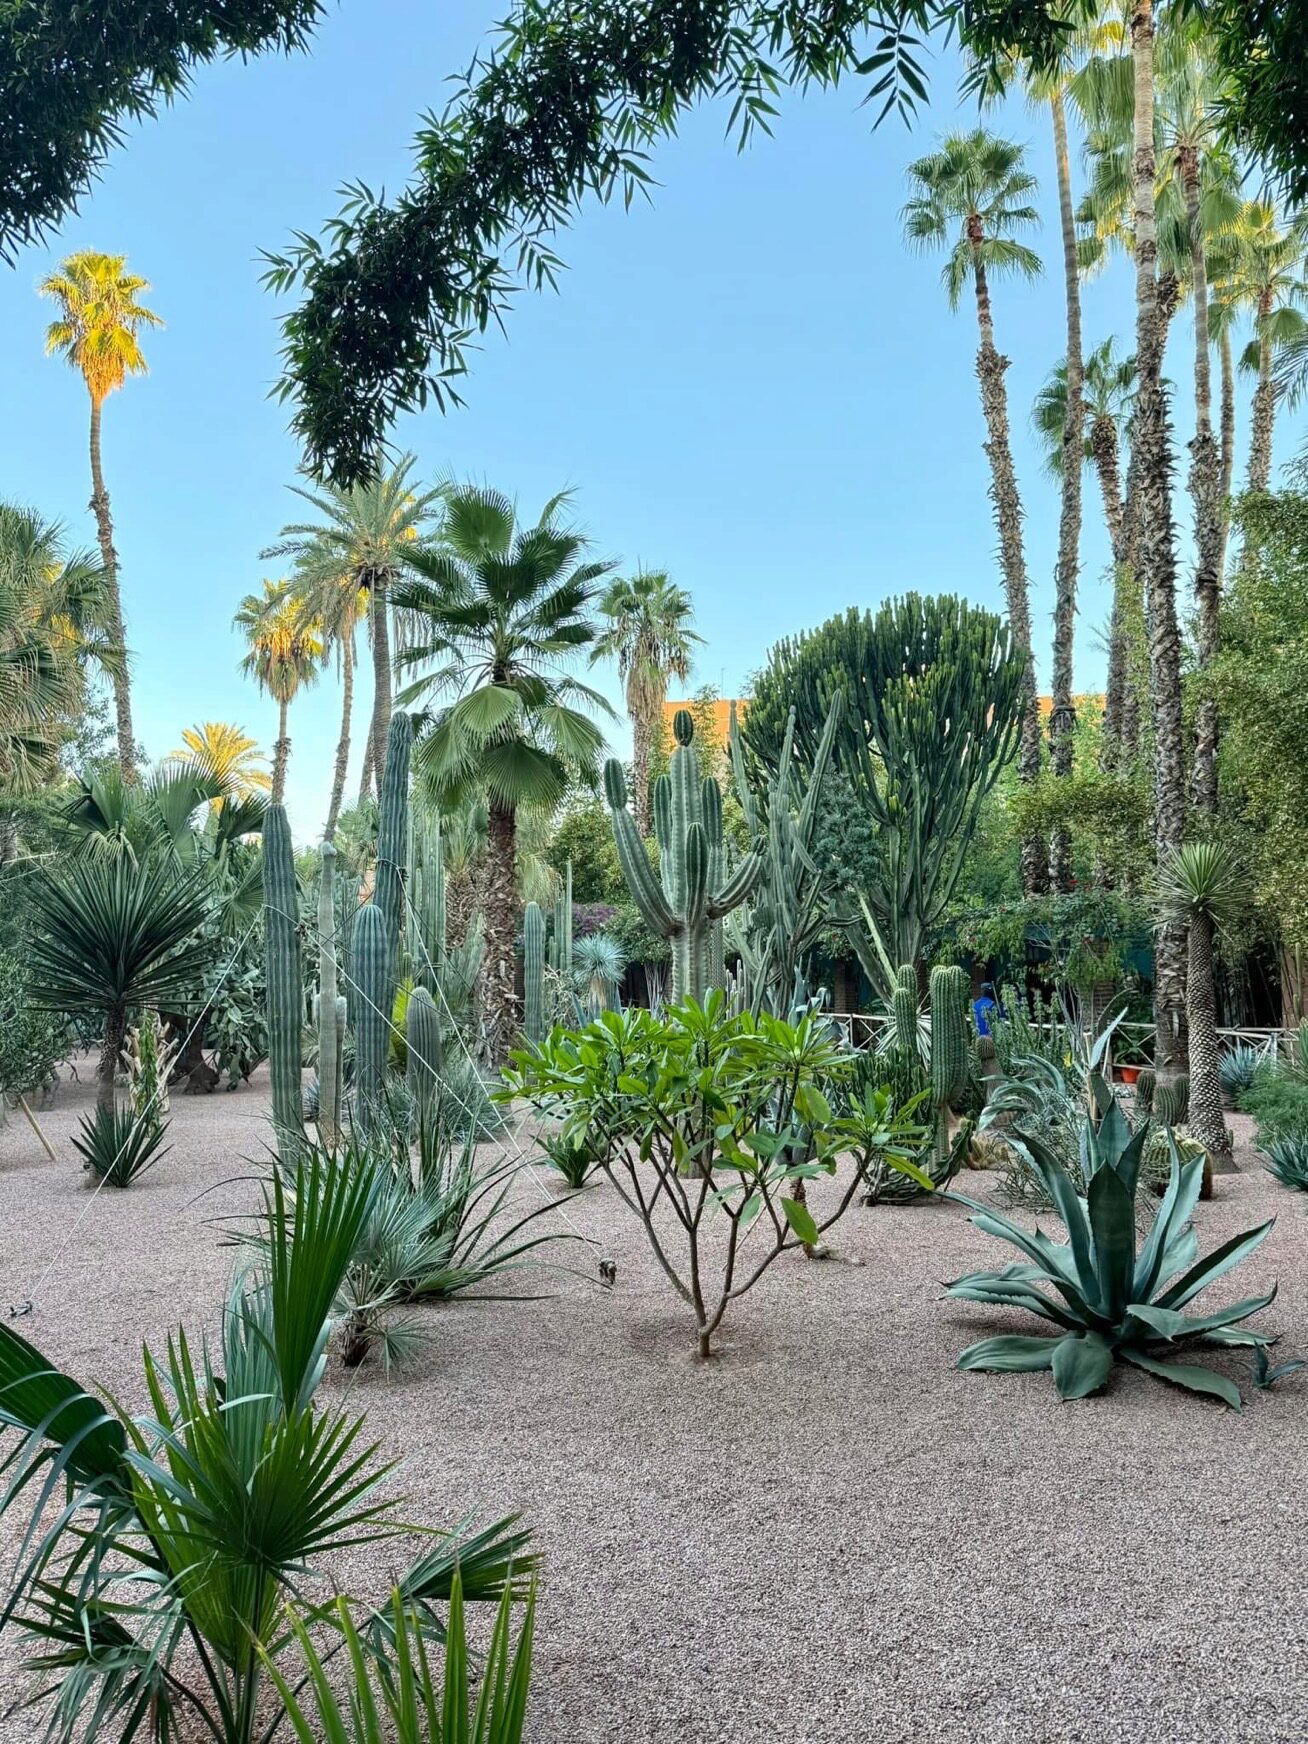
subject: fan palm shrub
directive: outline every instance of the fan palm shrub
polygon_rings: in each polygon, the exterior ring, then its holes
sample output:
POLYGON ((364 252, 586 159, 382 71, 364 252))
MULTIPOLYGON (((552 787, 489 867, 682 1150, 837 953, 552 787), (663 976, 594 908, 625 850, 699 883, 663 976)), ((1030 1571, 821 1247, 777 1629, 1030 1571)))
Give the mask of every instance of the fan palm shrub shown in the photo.
POLYGON ((163 1005, 185 995, 192 978, 206 966, 214 949, 214 939, 198 935, 209 910, 210 892, 202 878, 155 858, 133 865, 125 855, 73 861, 59 872, 34 879, 29 896, 37 929, 29 950, 30 996, 36 1007, 75 1015, 102 1014, 105 1029, 98 1071, 97 1108, 106 1115, 114 1108, 114 1081, 130 1008, 163 1005))
POLYGON ((464 488, 449 495, 438 542, 408 555, 409 577, 396 589, 395 604, 413 624, 413 639, 396 663, 405 670, 426 669, 399 698, 402 706, 424 698, 442 705, 414 750, 418 780, 442 811, 457 809, 475 796, 486 796, 488 828, 482 895, 485 950, 481 1004, 494 1058, 502 1060, 517 1029, 514 991, 518 913, 516 873, 520 812, 552 810, 563 797, 571 779, 594 780, 603 746, 603 733, 583 710, 613 713, 604 698, 567 672, 568 665, 594 643, 596 629, 589 613, 596 586, 612 565, 586 557, 586 540, 555 522, 561 499, 552 500, 535 526, 521 526, 510 501, 494 491, 464 488))
MULTIPOLYGON (((344 1651, 355 1701, 364 1702, 373 1679, 392 1679, 404 1652, 439 1639, 458 1572, 468 1598, 495 1599, 523 1590, 525 1536, 508 1519, 475 1533, 420 1530, 432 1542, 396 1583, 405 1647, 392 1635, 392 1607, 364 1613, 356 1639, 344 1630, 325 1564, 340 1551, 413 1531, 379 1487, 392 1469, 366 1440, 364 1421, 339 1405, 316 1408, 333 1307, 376 1191, 370 1176, 317 1154, 302 1156, 293 1176, 267 1185, 262 1263, 236 1281, 226 1306, 216 1351, 177 1332, 161 1356, 143 1353, 149 1411, 135 1418, 83 1388, 8 1327, 0 1324, 0 1431, 14 1431, 0 1511, 23 1506, 30 1514, 4 1617, 26 1631, 52 1738, 111 1744, 196 1734, 223 1744, 265 1744, 295 1718, 269 1703, 292 1688, 277 1676, 288 1653, 310 1633, 322 1663, 344 1651)), ((449 1651, 464 1651, 456 1630, 449 1651)))
POLYGON ((1067 1243, 1055 1243, 1037 1229, 1030 1231, 961 1194, 953 1197, 971 1209, 976 1228, 1016 1247, 1024 1259, 999 1272, 973 1273, 950 1282, 947 1294, 959 1300, 1024 1309, 1058 1328, 1052 1335, 991 1337, 971 1346, 959 1358, 959 1368, 1012 1372, 1051 1370, 1061 1398, 1082 1398, 1103 1388, 1118 1361, 1240 1409, 1241 1395, 1231 1380, 1198 1363, 1171 1360, 1176 1350, 1198 1340, 1219 1347, 1268 1345, 1272 1339, 1241 1324, 1272 1302, 1276 1290, 1237 1301, 1203 1316, 1182 1312, 1205 1289, 1259 1247, 1275 1220, 1228 1239, 1201 1261, 1191 1220, 1203 1186, 1204 1159, 1182 1161, 1173 1141, 1168 1185, 1144 1243, 1137 1249, 1136 1204, 1150 1130, 1147 1124, 1132 1132, 1116 1100, 1101 1081, 1094 1087, 1102 1118, 1088 1117, 1082 1133, 1083 1196, 1056 1155, 1030 1138, 1026 1148, 1066 1229, 1067 1243))

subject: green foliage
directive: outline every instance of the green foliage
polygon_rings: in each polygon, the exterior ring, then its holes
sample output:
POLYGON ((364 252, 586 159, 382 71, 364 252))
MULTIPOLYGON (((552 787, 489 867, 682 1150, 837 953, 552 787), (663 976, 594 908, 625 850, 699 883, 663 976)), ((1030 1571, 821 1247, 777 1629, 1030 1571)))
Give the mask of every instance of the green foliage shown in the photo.
POLYGON ((162 1145, 166 1127, 156 1111, 142 1112, 133 1107, 120 1108, 102 1108, 83 1118, 80 1130, 71 1140, 74 1148, 84 1159, 83 1166, 95 1181, 118 1188, 128 1187, 168 1152, 162 1145))
POLYGON ((1081 989, 1122 975, 1134 951, 1149 944, 1153 919, 1143 902, 1111 890, 1091 887, 1068 893, 1049 893, 1010 901, 957 909, 946 927, 953 948, 984 963, 998 962, 1001 975, 1025 968, 1028 942, 1048 951, 1052 978, 1081 989))
MULTIPOLYGON (((352 1547, 413 1532, 397 1515, 397 1499, 380 1491, 390 1471, 364 1439, 364 1421, 339 1404, 315 1407, 335 1301, 373 1204, 375 1182, 323 1153, 302 1153, 285 1181, 276 1173, 267 1183, 258 1264, 242 1272, 226 1304, 215 1348, 197 1355, 184 1331, 169 1340, 165 1355, 143 1354, 148 1410, 137 1419, 88 1393, 6 1325, 0 1325, 0 1430, 16 1432, 2 1509, 24 1505, 30 1517, 7 1613, 28 1636, 54 1736, 125 1744, 138 1737, 177 1738, 183 1715, 220 1744, 252 1744, 263 1735, 276 1682, 269 1674, 295 1644, 287 1617, 330 1628, 330 1610, 308 1584, 352 1547), (45 1512, 66 1482, 73 1506, 45 1512)), ((510 1520, 476 1533, 423 1534, 436 1541, 400 1576, 398 1591, 429 1642, 438 1639, 457 1570, 467 1597, 497 1600, 530 1569, 510 1520)), ((363 1630, 383 1677, 396 1667, 389 1606, 367 1615, 363 1630)))
POLYGON ((1024 662, 999 618, 956 598, 911 596, 886 602, 875 614, 852 609, 816 630, 777 644, 758 679, 744 728, 745 751, 767 769, 777 768, 792 708, 796 711, 795 746, 802 769, 812 772, 832 696, 845 698, 835 754, 853 788, 856 812, 863 811, 875 826, 874 857, 847 918, 865 971, 878 989, 887 994, 895 963, 923 961, 928 941, 953 899, 982 805, 1018 746, 1024 662))
POLYGON ((712 992, 703 1004, 685 1000, 656 1014, 639 1007, 605 1014, 576 1033, 555 1029, 537 1050, 515 1053, 503 1096, 523 1095, 546 1114, 562 1116, 561 1141, 603 1138, 600 1165, 629 1210, 637 1217, 669 1281, 695 1317, 698 1353, 705 1358, 730 1303, 751 1287, 783 1252, 800 1245, 811 1250, 844 1212, 875 1157, 889 1157, 900 1170, 917 1175, 906 1148, 921 1136, 910 1114, 892 1106, 888 1091, 837 1116, 826 1093, 854 1075, 857 1058, 843 1051, 830 1024, 810 1011, 793 1024, 765 1013, 731 1012, 721 992, 712 992), (856 1165, 821 1221, 806 1206, 806 1182, 835 1172, 842 1153, 853 1153, 856 1165), (711 1225, 724 1224, 725 1241, 709 1241, 711 1225), (654 1208, 664 1200, 675 1215, 655 1219, 654 1208))
POLYGON ((407 714, 397 710, 391 717, 380 789, 378 841, 373 900, 384 919, 392 953, 391 971, 392 979, 399 973, 399 956, 406 923, 405 883, 408 848, 409 809, 409 773, 413 723, 407 714))
POLYGON ((1261 1149, 1266 1149, 1266 1141, 1293 1131, 1308 1131, 1308 1083, 1268 1062, 1260 1067, 1251 1086, 1238 1097, 1239 1108, 1255 1117, 1256 1141, 1261 1149))
POLYGON ((67 1051, 66 1026, 51 1013, 37 1009, 30 1002, 28 973, 18 954, 0 948, 0 1096, 25 1096, 47 1091, 55 1084, 57 1067, 67 1051))
POLYGON ((582 1189, 599 1166, 604 1144, 588 1132, 574 1132, 556 1131, 543 1134, 540 1141, 548 1166, 559 1174, 568 1187, 575 1191, 582 1189))
MULTIPOLYGON (((1301 204, 1308 195, 1308 16, 1302 0, 1204 0, 1202 17, 1223 82, 1225 116, 1241 146, 1272 176, 1283 183, 1288 202, 1301 204)), ((1198 10, 1197 0, 1191 0, 1191 10, 1198 10)))
POLYGON ((1271 1221, 1222 1243, 1205 1260, 1197 1260, 1197 1241, 1191 1220, 1203 1184, 1203 1157, 1182 1161, 1173 1145, 1168 1185, 1144 1244, 1137 1249, 1136 1206, 1148 1126, 1132 1133, 1117 1103, 1100 1080, 1096 1101, 1104 1110, 1098 1125, 1088 1118, 1081 1137, 1084 1198, 1055 1154, 1028 1139, 1030 1157, 1067 1230, 1065 1245, 1024 1229, 987 1206, 958 1195, 978 1229, 1016 1247, 1023 1259, 999 1272, 969 1274, 950 1283, 947 1294, 957 1299, 1025 1310, 1058 1327, 1054 1335, 993 1337, 967 1348, 959 1359, 959 1368, 1017 1372, 1051 1369, 1061 1398, 1080 1399, 1104 1388, 1116 1362, 1125 1362, 1163 1380, 1241 1408, 1241 1394, 1230 1380, 1201 1364, 1171 1360, 1173 1353, 1193 1340, 1221 1347, 1267 1345, 1273 1340, 1241 1324, 1272 1302, 1276 1291, 1237 1301, 1206 1315, 1185 1315, 1183 1308, 1259 1246, 1273 1226, 1271 1221))
POLYGON ((1268 1170, 1285 1186, 1308 1192, 1308 1128, 1295 1127, 1281 1132, 1262 1144, 1268 1170))
POLYGON ((1219 1062, 1219 1079, 1222 1091, 1234 1100, 1253 1086, 1258 1072, 1265 1059, 1264 1050, 1239 1042, 1223 1054, 1219 1062))
POLYGON ((590 794, 580 793, 571 797, 563 815, 553 830, 548 855, 550 863, 561 879, 571 862, 573 900, 580 903, 618 904, 626 898, 626 890, 607 809, 600 799, 590 794))

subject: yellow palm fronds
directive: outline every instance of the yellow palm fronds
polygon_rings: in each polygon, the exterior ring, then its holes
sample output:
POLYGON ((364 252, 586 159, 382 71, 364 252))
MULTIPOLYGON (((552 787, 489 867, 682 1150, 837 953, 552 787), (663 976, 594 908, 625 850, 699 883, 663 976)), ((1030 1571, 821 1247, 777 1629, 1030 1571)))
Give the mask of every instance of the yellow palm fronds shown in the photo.
POLYGON ((162 319, 138 301, 139 294, 150 289, 148 280, 125 271, 127 257, 86 250, 67 257, 59 271, 46 277, 39 286, 40 294, 53 298, 61 308, 61 316, 49 325, 46 335, 46 354, 62 354, 68 363, 82 374, 93 401, 98 405, 131 374, 146 374, 148 367, 137 336, 143 326, 162 327, 162 319))

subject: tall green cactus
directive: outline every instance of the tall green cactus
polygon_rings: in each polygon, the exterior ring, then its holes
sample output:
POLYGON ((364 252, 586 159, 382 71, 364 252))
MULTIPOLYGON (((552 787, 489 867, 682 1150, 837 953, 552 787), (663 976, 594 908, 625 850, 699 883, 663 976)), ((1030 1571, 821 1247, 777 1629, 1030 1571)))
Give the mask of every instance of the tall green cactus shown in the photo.
POLYGON ((392 943, 382 909, 374 902, 360 907, 355 918, 351 952, 351 982, 349 1004, 354 1047, 355 1120, 360 1132, 367 1133, 381 1100, 388 1049, 389 1020, 393 1002, 392 943))
POLYGON ((672 723, 676 744, 668 772, 655 782, 653 795, 656 838, 660 849, 660 879, 656 879, 628 807, 622 764, 610 759, 605 767, 605 786, 620 864, 633 898, 650 930, 668 939, 672 949, 672 999, 703 998, 710 987, 722 984, 721 919, 749 898, 763 868, 757 851, 747 856, 729 877, 725 876, 721 792, 712 776, 701 777, 693 741, 695 723, 687 710, 678 710, 672 723))
POLYGON ((435 1002, 426 987, 419 985, 410 994, 406 1013, 407 1083, 421 1121, 428 1119, 437 1101, 441 1087, 444 1061, 440 1017, 435 1002))
POLYGON ((446 957, 446 894, 439 813, 423 809, 411 823, 408 883, 408 904, 411 927, 408 935, 407 974, 435 994, 446 957))
POLYGON ((262 868, 264 894, 267 1021, 274 1123, 280 1143, 304 1138, 301 1075, 302 1051, 303 994, 298 937, 297 886, 289 825, 283 805, 270 803, 264 816, 262 868))
POLYGON ((392 952, 390 968, 393 976, 399 973, 399 954, 404 933, 405 911, 405 876, 408 854, 408 794, 412 728, 411 718, 403 711, 392 715, 388 736, 386 760, 380 790, 378 842, 374 889, 374 900, 385 922, 392 952))
POLYGON ((916 974, 911 964, 899 967, 891 997, 892 1012, 897 1047, 906 1054, 916 1056, 919 1051, 918 1028, 918 999, 916 974))
POLYGON ((318 1047, 319 1104, 317 1125, 320 1144, 333 1151, 339 1141, 341 1056, 338 1048, 337 1007, 336 909, 335 902, 336 851, 330 838, 322 842, 318 908, 319 955, 318 1047))
MULTIPOLYGON (((951 1109, 967 1092, 972 1070, 969 1022, 969 979, 958 966, 938 966, 929 977, 929 1038, 924 1063, 920 1046, 916 971, 912 965, 902 965, 895 974, 891 996, 891 1021, 894 1040, 887 1059, 888 1076, 901 1100, 923 1092, 927 1095, 921 1118, 930 1125, 930 1137, 917 1160, 939 1187, 945 1185, 959 1168, 970 1136, 971 1124, 965 1122, 951 1141, 949 1124, 951 1109)), ((883 1168, 873 1183, 868 1198, 902 1203, 924 1191, 907 1178, 883 1168)))
POLYGON ((544 1038, 544 959, 545 927, 543 912, 535 901, 526 904, 524 915, 524 1035, 529 1044, 536 1046, 544 1038))
POLYGON ((573 884, 572 860, 570 856, 566 862, 565 873, 556 893, 553 909, 552 933, 549 945, 549 965, 570 984, 573 972, 572 896, 573 884))

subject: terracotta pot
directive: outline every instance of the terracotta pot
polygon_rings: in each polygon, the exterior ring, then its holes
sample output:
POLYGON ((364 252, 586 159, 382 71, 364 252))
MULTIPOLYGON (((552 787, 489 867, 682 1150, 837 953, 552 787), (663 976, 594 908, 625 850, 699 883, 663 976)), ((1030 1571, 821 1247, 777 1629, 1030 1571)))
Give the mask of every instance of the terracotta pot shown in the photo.
POLYGON ((1119 1081, 1127 1085, 1134 1085, 1137 1081, 1141 1067, 1130 1065, 1124 1065, 1117 1068, 1117 1073, 1119 1081))

